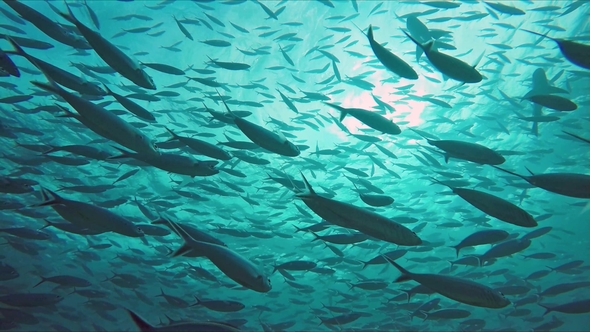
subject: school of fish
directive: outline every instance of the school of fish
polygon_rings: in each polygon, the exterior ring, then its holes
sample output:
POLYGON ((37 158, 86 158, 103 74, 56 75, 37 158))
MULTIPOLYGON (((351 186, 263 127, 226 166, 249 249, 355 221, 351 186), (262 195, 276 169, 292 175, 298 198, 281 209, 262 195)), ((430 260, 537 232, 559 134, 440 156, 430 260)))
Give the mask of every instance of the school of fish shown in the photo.
POLYGON ((0 172, 0 331, 583 331, 590 325, 590 32, 589 1, 364 1, 356 0, 262 1, 258 0, 70 1, 0 1, 0 172))

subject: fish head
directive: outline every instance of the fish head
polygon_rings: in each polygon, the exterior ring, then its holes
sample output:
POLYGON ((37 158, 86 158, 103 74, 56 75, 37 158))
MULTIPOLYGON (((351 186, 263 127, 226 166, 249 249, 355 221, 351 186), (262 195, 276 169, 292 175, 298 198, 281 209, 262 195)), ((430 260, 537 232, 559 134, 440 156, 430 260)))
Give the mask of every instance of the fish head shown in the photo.
POLYGON ((143 153, 150 156, 155 157, 159 157, 160 153, 156 142, 151 140, 140 132, 136 132, 135 136, 135 140, 134 144, 137 148, 136 152, 143 153))
POLYGON ((286 155, 288 156, 295 157, 300 155, 300 150, 298 146, 287 140, 286 139, 283 143, 286 149, 286 155))
POLYGON ((137 237, 143 237, 145 234, 143 230, 140 226, 134 226, 133 229, 133 235, 135 235, 137 237))
POLYGON ((145 88, 151 89, 155 90, 156 88, 155 84, 153 80, 145 71, 140 68, 137 68, 136 71, 137 74, 145 84, 146 85, 145 88))
POLYGON ((272 288, 271 281, 269 277, 261 274, 257 276, 255 280, 255 284, 251 286, 253 289, 259 292, 265 293, 269 292, 272 288))
POLYGON ((219 169, 215 168, 219 161, 196 161, 193 165, 194 167, 197 171, 198 175, 214 175, 219 173, 219 169))
POLYGON ((492 294, 495 301, 495 306, 496 304, 498 308, 503 308, 511 304, 511 301, 506 298, 503 293, 499 291, 491 290, 493 292, 497 294, 492 294))

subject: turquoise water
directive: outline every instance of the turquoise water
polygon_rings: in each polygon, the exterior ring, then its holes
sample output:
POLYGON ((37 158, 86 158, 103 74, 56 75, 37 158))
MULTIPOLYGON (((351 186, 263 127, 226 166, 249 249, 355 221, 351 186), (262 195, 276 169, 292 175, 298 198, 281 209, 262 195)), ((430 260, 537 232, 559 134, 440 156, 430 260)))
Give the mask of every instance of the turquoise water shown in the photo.
MULTIPOLYGON (((589 71, 565 58, 553 41, 527 33, 523 29, 588 45, 588 2, 555 1, 501 1, 505 7, 473 1, 414 3, 363 1, 267 1, 262 3, 277 19, 269 17, 262 5, 252 1, 195 2, 191 1, 140 2, 88 1, 100 29, 83 3, 69 3, 74 16, 137 61, 174 67, 143 66, 157 89, 143 89, 118 73, 114 73, 94 50, 78 51, 47 36, 31 23, 19 23, 12 8, 2 2, 0 33, 42 41, 54 47, 42 50, 23 46, 28 54, 109 89, 134 101, 156 119, 134 115, 111 96, 85 96, 110 111, 158 144, 159 151, 203 161, 216 160, 177 141, 163 144, 173 133, 215 144, 227 152, 230 160, 218 160, 212 175, 192 177, 157 168, 144 150, 134 158, 109 158, 134 149, 128 141, 102 137, 73 118, 62 117, 56 103, 81 116, 75 107, 30 83, 49 81, 32 63, 17 55, 8 55, 20 69, 20 77, 1 77, 2 142, 1 223, 5 243, 1 247, 0 327, 7 330, 42 331, 137 330, 125 307, 155 326, 191 321, 224 322, 244 330, 287 331, 345 330, 418 331, 521 331, 526 330, 583 331, 590 323, 588 300, 589 215, 587 199, 564 196, 539 188, 501 170, 453 156, 446 163, 443 150, 433 145, 439 139, 476 143, 504 156, 500 167, 519 174, 573 173, 588 174, 589 144, 566 133, 589 139, 589 71), (258 291, 241 286, 204 257, 170 257, 183 243, 178 235, 144 226, 162 218, 201 229, 270 277, 271 290, 258 291), (395 261, 410 272, 437 274, 431 287, 445 285, 440 275, 460 277, 458 292, 466 293, 465 279, 501 291, 511 303, 501 308, 478 307, 437 294, 405 293, 419 284, 415 281, 394 283, 401 273, 390 264, 362 264, 393 250, 408 251, 395 261), (491 244, 462 248, 458 257, 452 247, 478 231, 505 230, 509 241, 541 229, 529 246, 504 258, 467 260, 476 267, 448 263, 459 258, 484 255, 491 244), (433 180, 498 196, 528 212, 539 225, 529 228, 507 223, 483 212, 433 180), (476 83, 464 83, 440 72, 458 68, 457 62, 433 65, 423 53, 417 61, 416 46, 401 30, 426 43, 409 21, 423 23, 436 41, 431 52, 448 54, 484 77, 476 83), (35 233, 48 222, 69 225, 52 207, 29 207, 52 198, 42 187, 66 198, 102 207, 70 217, 79 231, 100 235, 79 235, 49 226, 35 233), (295 230, 319 224, 323 219, 305 204, 332 208, 332 223, 361 220, 355 228, 372 236, 354 244, 333 244, 322 236, 357 232, 334 224, 316 233, 295 230), (371 24, 375 40, 416 71, 418 79, 402 78, 377 59, 365 34, 371 24), (385 134, 366 125, 369 121, 351 112, 340 122, 340 112, 324 103, 369 110, 395 123, 402 132, 385 134), (253 142, 227 113, 222 97, 232 112, 279 135, 253 142), (383 227, 373 234, 366 229, 378 219, 367 210, 393 220, 410 233, 386 242, 383 227), (121 217, 144 228, 145 236, 125 235, 114 224, 121 217), (290 158, 256 146, 278 140, 299 154, 290 158), (308 194, 302 202, 302 173, 317 193, 333 200, 328 203, 308 194), (391 203, 370 207, 358 192, 391 203), (105 153, 92 160, 79 146, 94 147, 105 153), (558 294, 544 292, 557 284, 577 284, 558 294), (438 306, 412 314, 424 303, 439 298, 438 306), (71 275, 77 279, 50 280, 34 287, 42 278, 71 275), (404 245, 413 230, 423 243, 404 245), (457 317, 438 318, 436 312, 452 309, 457 317), (535 96, 560 96, 544 106, 535 96), (275 271, 273 266, 292 261, 300 263, 275 271), (76 144, 70 151, 42 152, 76 144), (239 303, 207 302, 194 306, 196 296, 201 301, 234 301, 239 303), (32 181, 34 191, 22 186, 23 178, 32 181), (30 301, 30 293, 44 293, 44 298, 30 301), (239 150, 226 144, 230 141, 244 142, 239 150), (579 301, 578 309, 556 307, 579 301), (105 209, 115 214, 91 219, 105 209), (568 105, 575 102, 575 111, 558 111, 568 105), (245 70, 228 70, 237 64, 250 66, 245 70), (571 268, 547 270, 570 262, 571 268), (559 310, 547 313, 541 305, 559 310), (173 68, 185 73, 169 74, 173 68)), ((22 2, 57 22, 72 26, 43 2, 22 2)), ((90 121, 107 132, 116 127, 101 113, 90 121)), ((0 42, 3 51, 15 50, 8 41, 0 42)), ((55 209, 77 210, 61 201, 55 209)), ((60 11, 67 12, 63 2, 51 2, 60 11)), ((212 244, 199 249, 212 256, 212 244)), ((495 201, 501 211, 508 208, 495 201)))

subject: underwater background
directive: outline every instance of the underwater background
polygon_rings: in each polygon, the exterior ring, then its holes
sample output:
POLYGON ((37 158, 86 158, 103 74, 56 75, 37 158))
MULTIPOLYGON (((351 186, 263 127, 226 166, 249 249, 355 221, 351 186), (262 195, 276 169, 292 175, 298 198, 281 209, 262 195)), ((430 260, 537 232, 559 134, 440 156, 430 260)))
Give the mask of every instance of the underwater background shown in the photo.
MULTIPOLYGON (((158 326, 177 325, 181 331, 326 331, 585 331, 590 325, 590 219, 588 178, 580 178, 581 197, 562 195, 488 165, 492 164, 523 176, 554 173, 588 174, 590 153, 590 71, 566 59, 555 41, 523 30, 586 45, 590 44, 588 1, 437 1, 411 2, 385 1, 93 1, 68 3, 74 17, 131 57, 152 78, 155 89, 140 87, 113 69, 90 47, 73 48, 46 35, 5 0, 0 3, 0 33, 16 38, 1 40, 3 72, 0 82, 0 171, 0 262, 0 331, 158 331, 158 326), (54 92, 30 82, 49 82, 29 58, 29 54, 94 85, 95 94, 81 95, 102 109, 87 115, 54 92), (499 308, 466 304, 423 285, 431 283, 469 293, 465 280, 497 290, 511 303, 499 308), (244 270, 224 271, 219 262, 238 258, 248 261, 271 280, 262 291, 235 282, 244 270), (419 237, 421 243, 386 241, 363 229, 376 214, 394 221, 396 228, 419 237), (446 140, 476 143, 506 158, 500 163, 478 162, 438 143, 446 140), (129 125, 156 143, 159 153, 191 157, 159 163, 130 143, 122 146, 129 125), (430 62, 428 52, 433 58, 442 52, 479 72, 483 78, 473 84, 441 74, 458 66, 446 57, 430 62), (507 201, 534 217, 534 225, 518 225, 497 219, 507 207, 507 201), (370 110, 398 126, 400 133, 385 133, 361 112, 340 112, 337 107, 370 110), (393 282, 402 274, 381 255, 385 254, 409 272, 437 275, 426 281, 393 282), (482 239, 481 245, 453 247, 474 233, 494 230, 502 239, 482 239), (417 73, 417 79, 401 77, 383 63, 396 63, 393 54, 417 73), (502 199, 471 204, 460 187, 490 194, 502 199), (194 160, 197 173, 187 175, 169 169, 194 160), (496 255, 488 250, 515 239, 518 245, 496 255), (188 237, 178 225, 192 226, 202 238, 188 237), (117 132, 100 136, 82 122, 89 120, 101 130, 117 132), (21 77, 11 76, 7 57, 17 66, 21 77), (258 146, 277 140, 284 145, 275 150, 258 146), (363 225, 348 228, 335 225, 355 219, 363 225), (377 44, 372 50, 367 34, 370 24, 377 44), (186 322, 220 322, 201 328, 186 322), (15 54, 15 44, 21 45, 28 56, 15 54), (120 120, 100 116, 105 108, 120 120), (126 221, 142 228, 128 232, 126 221), (186 242, 190 253, 176 252, 186 242), (426 50, 415 44, 404 32, 418 40, 426 50), (437 277, 446 275, 457 277, 451 281, 437 277), (104 86, 122 98, 107 94, 104 86)), ((85 36, 55 10, 68 13, 63 1, 20 1, 62 26, 61 30, 85 44, 85 36)), ((572 46, 586 56, 589 46, 572 46)))

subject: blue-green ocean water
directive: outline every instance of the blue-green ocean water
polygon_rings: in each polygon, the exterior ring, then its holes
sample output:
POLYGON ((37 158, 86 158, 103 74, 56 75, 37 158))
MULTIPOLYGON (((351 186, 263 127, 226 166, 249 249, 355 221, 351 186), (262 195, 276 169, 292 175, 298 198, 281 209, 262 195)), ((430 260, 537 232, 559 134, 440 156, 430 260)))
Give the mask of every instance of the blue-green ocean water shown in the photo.
MULTIPOLYGON (((2 195, 0 209, 2 280, 0 287, 0 328, 17 331, 138 331, 125 308, 134 311, 154 326, 187 321, 223 321, 239 329, 253 331, 322 331, 326 330, 391 331, 585 331, 589 325, 589 216, 587 199, 568 197, 541 189, 489 166, 444 156, 411 128, 431 138, 476 143, 501 153, 506 160, 501 167, 520 174, 569 173, 589 174, 589 144, 566 133, 589 139, 589 71, 566 60, 554 41, 527 33, 524 29, 589 45, 588 1, 500 1, 505 7, 474 1, 433 2, 359 1, 224 1, 87 1, 99 25, 99 29, 83 2, 70 2, 74 16, 139 62, 172 65, 186 74, 174 75, 143 67, 157 85, 155 90, 141 89, 120 74, 104 72, 108 65, 92 50, 78 51, 53 39, 28 22, 9 19, 17 12, 0 2, 0 33, 51 43, 50 49, 23 48, 30 54, 89 81, 103 83, 118 94, 158 95, 158 101, 132 99, 155 116, 155 121, 146 121, 129 112, 111 96, 89 98, 133 125, 160 146, 160 151, 205 160, 214 160, 178 143, 170 148, 162 143, 171 137, 166 128, 179 135, 217 144, 232 157, 215 165, 223 171, 210 176, 185 177, 130 159, 108 159, 124 147, 95 133, 54 107, 58 104, 75 113, 73 106, 32 85, 31 81, 48 82, 32 63, 17 55, 9 55, 21 71, 21 77, 0 77, 2 195), (29 207, 42 201, 41 186, 66 198, 100 206, 141 226, 162 216, 212 235, 270 275, 272 290, 263 294, 236 284, 205 257, 169 257, 183 243, 178 235, 130 237, 97 228, 99 235, 78 235, 51 227, 32 232, 50 223, 68 223, 50 207, 29 207), (414 231, 424 242, 420 245, 402 246, 372 238, 353 244, 329 244, 300 229, 323 221, 296 196, 288 179, 300 184, 302 172, 317 193, 383 215, 414 231), (363 266, 365 262, 395 249, 408 251, 395 262, 412 272, 450 275, 494 288, 517 286, 504 294, 513 304, 497 309, 470 306, 435 293, 404 295, 419 284, 414 281, 394 283, 400 272, 389 263, 363 266), (458 258, 452 247, 479 230, 505 230, 515 239, 542 227, 547 231, 521 251, 477 267, 450 263, 458 258), (214 118, 208 111, 227 113, 216 88, 232 110, 252 113, 244 119, 282 134, 302 150, 297 157, 286 157, 262 149, 240 150, 218 143, 232 141, 251 142, 229 118, 214 118), (424 54, 417 61, 415 45, 404 34, 410 17, 428 27, 438 50, 473 66, 484 76, 481 82, 465 84, 443 76, 424 54), (523 208, 539 222, 536 228, 519 227, 487 215, 432 179, 494 195, 523 208), (564 90, 556 94, 577 104, 575 111, 556 111, 522 98, 533 89, 533 73, 541 69, 550 85, 564 90), (375 40, 411 66, 419 76, 416 80, 401 78, 385 68, 355 25, 366 31, 372 24, 375 40), (339 121, 340 113, 317 98, 342 106, 369 110, 389 118, 402 129, 399 135, 383 134, 350 115, 339 121), (105 152, 105 158, 94 159, 67 151, 41 152, 69 145, 91 146, 105 152), (64 296, 54 304, 14 300, 34 292, 64 296), (7 179, 34 180, 34 192, 9 193, 7 179), (393 197, 393 204, 372 208, 359 197, 359 193, 393 197), (87 280, 88 287, 72 287, 72 281, 36 284, 44 278, 67 275, 87 280), (317 265, 298 270, 281 269, 273 273, 273 266, 290 261, 311 261, 317 265), (230 300, 244 304, 235 308, 193 305, 197 296, 201 301, 230 300), (545 315, 545 308, 580 301, 579 313, 553 311, 545 315), (248 64, 248 70, 229 70, 213 65, 210 60, 248 64), (449 309, 462 310, 460 317, 437 318, 431 313, 449 309), (554 285, 578 283, 560 294, 542 293, 554 285), (413 314, 424 302, 441 298, 437 307, 413 314), (81 290, 98 290, 96 298, 84 296, 81 290), (278 91, 294 104, 298 114, 288 107, 278 91), (120 176, 134 170, 138 172, 112 185, 120 176), (14 96, 34 96, 27 100, 3 99, 14 96), (185 77, 208 79, 209 86, 185 77), (573 261, 571 268, 548 270, 573 261), (369 280, 377 288, 372 290, 361 287, 369 280), (532 116, 548 116, 535 125, 532 116), (183 34, 175 17, 193 40, 183 34), (262 4, 277 17, 269 18, 262 4), (530 296, 529 304, 515 305, 530 296), (269 178, 284 179, 283 185, 269 178)), ((57 23, 71 25, 42 1, 22 1, 57 23)), ((459 257, 483 255, 492 245, 462 248, 459 257)), ((317 232, 317 236, 349 233, 347 229, 333 225, 317 232)), ((2 51, 14 50, 9 41, 1 41, 2 51)), ((65 3, 50 1, 53 6, 65 13, 65 3)))

